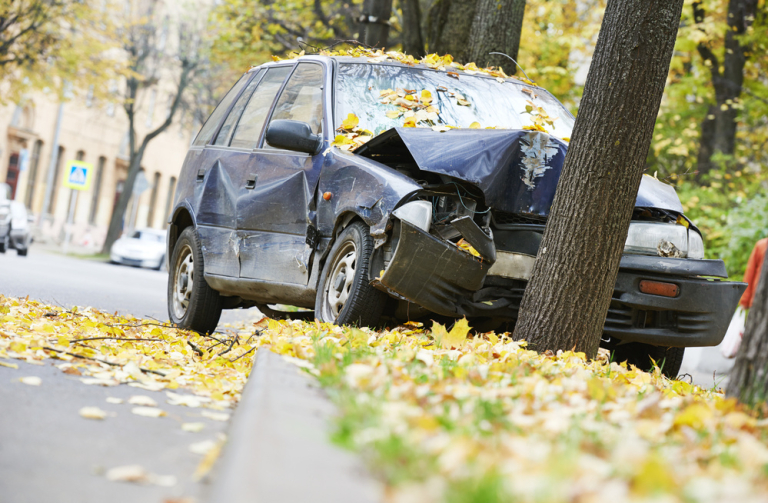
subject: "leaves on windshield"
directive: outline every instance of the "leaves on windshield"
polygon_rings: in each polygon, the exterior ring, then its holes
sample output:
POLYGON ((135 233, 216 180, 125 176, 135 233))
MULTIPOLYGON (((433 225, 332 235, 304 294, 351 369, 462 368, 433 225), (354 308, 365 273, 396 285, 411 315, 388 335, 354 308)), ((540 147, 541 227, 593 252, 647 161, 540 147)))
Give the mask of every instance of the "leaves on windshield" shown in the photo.
POLYGON ((543 108, 534 104, 531 100, 526 100, 529 105, 526 105, 525 110, 522 114, 527 114, 531 116, 532 125, 522 127, 526 130, 533 130, 543 132, 547 132, 546 127, 547 126, 551 127, 554 131, 554 122, 558 118, 551 118, 543 108))
POLYGON ((374 137, 371 131, 359 127, 359 118, 350 112, 347 117, 342 121, 342 125, 336 130, 341 133, 337 135, 331 145, 347 151, 354 150, 374 137))

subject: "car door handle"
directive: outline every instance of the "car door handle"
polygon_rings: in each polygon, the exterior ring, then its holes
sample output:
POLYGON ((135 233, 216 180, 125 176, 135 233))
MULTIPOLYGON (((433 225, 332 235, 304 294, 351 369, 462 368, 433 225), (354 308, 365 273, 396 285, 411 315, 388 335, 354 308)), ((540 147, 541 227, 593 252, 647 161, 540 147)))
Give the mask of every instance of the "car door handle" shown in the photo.
POLYGON ((201 182, 204 181, 205 173, 205 169, 199 169, 197 175, 197 182, 201 182))
POLYGON ((254 189, 258 178, 258 174, 251 174, 248 179, 247 177, 246 184, 246 189, 254 189))

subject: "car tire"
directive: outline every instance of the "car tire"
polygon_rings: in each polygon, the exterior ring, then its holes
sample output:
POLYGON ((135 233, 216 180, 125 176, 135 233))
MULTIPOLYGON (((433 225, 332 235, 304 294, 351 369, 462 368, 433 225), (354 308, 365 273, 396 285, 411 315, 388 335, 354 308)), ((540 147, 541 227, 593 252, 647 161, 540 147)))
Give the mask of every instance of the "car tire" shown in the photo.
POLYGON ((17 249, 17 255, 20 256, 27 256, 28 250, 28 248, 23 248, 25 249, 17 249))
POLYGON ((617 348, 612 352, 613 361, 618 362, 626 361, 628 364, 632 364, 645 371, 649 371, 653 369, 653 360, 662 370, 662 374, 672 379, 676 378, 681 366, 684 354, 685 348, 657 346, 639 343, 629 343, 615 347, 617 348))
POLYGON ((215 330, 222 312, 222 304, 220 294, 208 285, 204 278, 204 264, 200 241, 196 230, 192 227, 187 227, 181 234, 174 247, 171 260, 172 267, 169 273, 167 295, 169 318, 176 326, 202 333, 210 333, 215 330))
POLYGON ((369 263, 374 247, 368 226, 361 222, 354 222, 340 234, 330 251, 322 270, 316 297, 315 310, 315 317, 321 321, 340 325, 375 326, 381 317, 388 296, 370 285, 368 278, 369 263))
POLYGON ((7 236, 1 239, 0 242, 0 253, 5 253, 6 251, 9 247, 9 240, 7 236))

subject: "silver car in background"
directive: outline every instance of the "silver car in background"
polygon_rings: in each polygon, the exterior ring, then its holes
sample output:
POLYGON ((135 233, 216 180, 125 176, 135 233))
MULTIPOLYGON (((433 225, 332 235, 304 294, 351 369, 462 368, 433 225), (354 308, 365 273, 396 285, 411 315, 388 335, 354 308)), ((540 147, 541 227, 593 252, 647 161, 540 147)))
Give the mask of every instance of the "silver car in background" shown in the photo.
POLYGON ((28 213, 26 208, 22 202, 18 201, 14 201, 10 199, 10 187, 6 184, 0 184, 0 253, 4 253, 9 249, 16 249, 18 255, 23 256, 27 255, 29 246, 32 241, 31 223, 34 219, 28 213))
POLYGON ((132 232, 118 239, 113 245, 110 251, 110 261, 114 263, 160 270, 165 266, 165 259, 166 232, 153 229, 140 229, 132 232))

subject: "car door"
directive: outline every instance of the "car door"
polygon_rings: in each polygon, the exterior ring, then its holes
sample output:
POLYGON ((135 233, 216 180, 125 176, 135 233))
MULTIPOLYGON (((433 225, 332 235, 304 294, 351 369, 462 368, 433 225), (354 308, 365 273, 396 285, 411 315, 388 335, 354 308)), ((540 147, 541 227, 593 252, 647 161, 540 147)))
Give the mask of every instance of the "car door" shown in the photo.
MULTIPOLYGON (((307 229, 312 216, 310 207, 322 163, 323 154, 313 155, 273 148, 262 139, 263 144, 252 153, 249 165, 249 187, 246 194, 238 199, 237 225, 242 241, 240 246, 241 278, 301 285, 308 284, 311 247, 306 244, 307 229)), ((323 133, 324 68, 320 63, 301 62, 296 67, 282 90, 269 120, 291 119, 309 123, 313 133, 323 133)), ((264 137, 263 129, 259 134, 264 137)))
POLYGON ((262 72, 245 74, 225 96, 206 122, 196 138, 185 162, 192 172, 186 177, 194 180, 193 194, 191 203, 194 209, 198 233, 200 237, 207 273, 237 277, 239 273, 239 267, 236 256, 229 245, 236 233, 236 208, 234 192, 238 183, 238 166, 247 162, 249 154, 241 155, 236 151, 231 151, 219 140, 226 137, 228 130, 227 126, 242 110, 239 106, 243 95, 252 92, 254 87, 259 81, 262 72))

